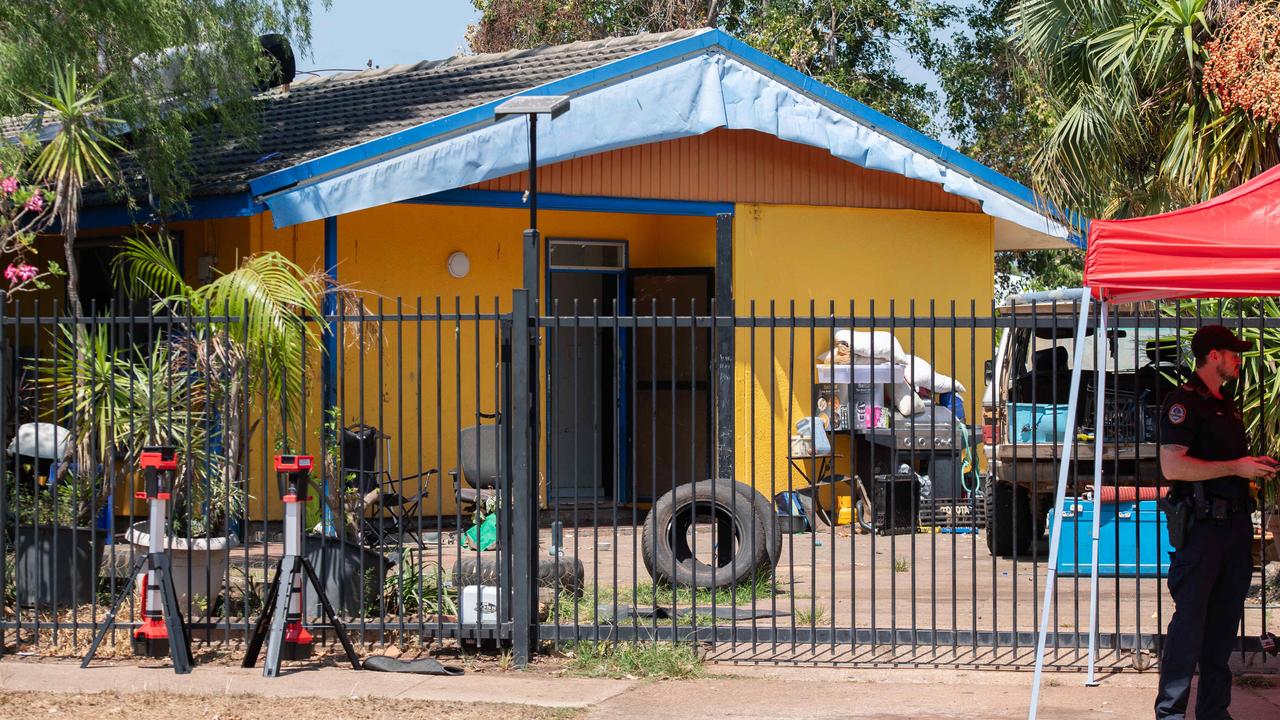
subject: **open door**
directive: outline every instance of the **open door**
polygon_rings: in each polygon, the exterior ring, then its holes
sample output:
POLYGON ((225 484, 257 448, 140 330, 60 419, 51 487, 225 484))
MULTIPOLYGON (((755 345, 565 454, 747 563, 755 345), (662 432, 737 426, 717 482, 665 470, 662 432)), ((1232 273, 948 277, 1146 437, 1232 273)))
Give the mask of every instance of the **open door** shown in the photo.
MULTIPOLYGON (((651 502, 676 485, 711 478, 714 429, 712 378, 713 339, 711 328, 640 328, 635 331, 634 365, 631 371, 635 425, 631 434, 634 440, 634 469, 625 498, 630 501, 651 502)), ((710 268, 636 269, 628 273, 637 315, 665 317, 709 314, 715 272, 710 268)))

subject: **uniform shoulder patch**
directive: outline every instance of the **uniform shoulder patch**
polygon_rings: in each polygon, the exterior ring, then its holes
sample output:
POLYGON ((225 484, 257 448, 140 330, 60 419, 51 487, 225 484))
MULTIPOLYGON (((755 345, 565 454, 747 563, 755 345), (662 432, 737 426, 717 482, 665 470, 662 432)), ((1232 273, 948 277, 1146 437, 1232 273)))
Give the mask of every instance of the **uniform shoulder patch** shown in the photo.
POLYGON ((1174 403, 1169 407, 1168 414, 1168 418, 1171 423, 1177 425, 1182 423, 1185 421, 1187 412, 1186 407, 1180 403, 1174 403))

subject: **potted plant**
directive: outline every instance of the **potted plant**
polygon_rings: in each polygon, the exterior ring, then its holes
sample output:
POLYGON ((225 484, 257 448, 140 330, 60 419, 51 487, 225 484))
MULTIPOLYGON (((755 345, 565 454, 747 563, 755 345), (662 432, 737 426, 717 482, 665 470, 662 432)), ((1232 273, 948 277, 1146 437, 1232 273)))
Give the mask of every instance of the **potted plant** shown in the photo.
POLYGON ((247 479, 243 475, 252 430, 263 418, 251 415, 249 398, 267 398, 273 413, 278 413, 276 444, 282 448, 296 447, 287 433, 301 426, 304 358, 321 354, 319 302, 326 286, 322 275, 308 273, 279 253, 269 252, 247 257, 236 268, 197 288, 186 283, 176 263, 169 238, 126 238, 113 268, 116 278, 138 298, 150 298, 154 312, 182 318, 167 341, 174 370, 190 380, 198 399, 199 423, 183 418, 192 436, 176 446, 197 448, 190 459, 200 466, 186 476, 175 496, 175 528, 193 537, 225 530, 226 520, 243 518, 247 497, 247 479))
MULTIPOLYGON (((170 549, 175 585, 184 607, 190 597, 212 598, 220 594, 229 549, 237 542, 227 531, 227 518, 241 516, 244 506, 243 488, 223 482, 224 457, 209 449, 210 406, 219 401, 212 384, 187 363, 186 339, 160 338, 149 348, 115 347, 108 323, 77 330, 62 328, 53 357, 40 360, 38 379, 60 410, 59 419, 71 428, 70 467, 94 489, 87 506, 94 512, 106 503, 123 477, 135 477, 139 455, 148 446, 176 446, 182 459, 172 490, 172 523, 165 546, 170 549)), ((149 540, 145 521, 131 527, 125 537, 144 552, 149 540)))
POLYGON ((49 472, 68 442, 68 432, 52 422, 22 424, 10 446, 11 468, 5 479, 5 503, 13 525, 15 602, 19 606, 56 611, 93 601, 95 574, 102 556, 104 535, 91 527, 95 492, 92 478, 79 473, 49 472))

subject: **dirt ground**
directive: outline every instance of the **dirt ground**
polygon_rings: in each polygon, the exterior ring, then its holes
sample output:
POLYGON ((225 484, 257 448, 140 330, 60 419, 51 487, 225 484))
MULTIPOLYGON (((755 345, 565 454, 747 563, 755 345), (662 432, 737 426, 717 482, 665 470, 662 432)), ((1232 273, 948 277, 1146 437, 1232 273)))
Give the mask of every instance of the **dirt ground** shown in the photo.
MULTIPOLYGON (((1019 633, 998 649, 965 653, 969 664, 1024 665, 1035 641, 1047 574, 1048 539, 1041 540, 1030 557, 1017 560, 991 557, 982 534, 921 533, 885 536, 854 533, 846 526, 783 537, 782 553, 776 569, 775 593, 745 604, 761 612, 756 627, 847 627, 902 631, 924 629, 1019 633)), ((575 527, 565 523, 564 550, 584 562, 591 607, 614 601, 607 588, 618 588, 618 603, 648 605, 651 600, 630 590, 651 581, 640 554, 639 530, 633 526, 575 527)), ((1163 633, 1174 609, 1163 578, 1102 578, 1098 585, 1099 633, 1133 640, 1133 636, 1163 633)), ((1090 595, 1088 568, 1082 567, 1080 576, 1059 575, 1051 623, 1062 633, 1087 632, 1090 595)), ((1280 633, 1280 598, 1268 597, 1266 607, 1254 601, 1245 605, 1246 634, 1257 636, 1265 624, 1270 631, 1280 633)), ((888 653, 887 662, 912 664, 912 659, 951 654, 960 655, 950 648, 912 648, 909 638, 888 653)), ((1086 662, 1084 650, 1051 651, 1050 663, 1077 666, 1086 662)), ((869 660, 867 649, 833 648, 822 654, 827 661, 841 653, 857 662, 869 660)), ((1114 666, 1141 665, 1151 658, 1134 658, 1131 653, 1103 653, 1114 666)), ((698 531, 697 544, 711 548, 711 531, 698 531)), ((550 531, 543 531, 541 546, 550 547, 550 531)), ((779 657, 795 654, 786 647, 779 657)))
POLYGON ((174 695, 155 693, 123 695, 116 693, 69 694, 16 692, 0 692, 0 720, 30 720, 34 717, 53 716, 70 720, 107 720, 114 718, 133 720, 174 720, 180 718, 230 720, 278 719, 288 717, 332 718, 336 720, 490 720, 497 718, 524 720, 567 720, 583 715, 581 710, 505 704, 453 703, 375 698, 325 699, 270 698, 247 695, 174 695))

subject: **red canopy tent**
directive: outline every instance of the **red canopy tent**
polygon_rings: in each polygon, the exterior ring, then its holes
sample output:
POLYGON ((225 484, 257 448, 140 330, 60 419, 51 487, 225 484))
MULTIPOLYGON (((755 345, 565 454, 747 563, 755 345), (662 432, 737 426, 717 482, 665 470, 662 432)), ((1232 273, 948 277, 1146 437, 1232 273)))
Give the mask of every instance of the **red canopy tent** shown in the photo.
POLYGON ((1084 282, 1097 298, 1117 304, 1158 298, 1255 296, 1280 294, 1280 165, 1223 194, 1199 204, 1160 215, 1122 220, 1094 220, 1089 229, 1084 282))

